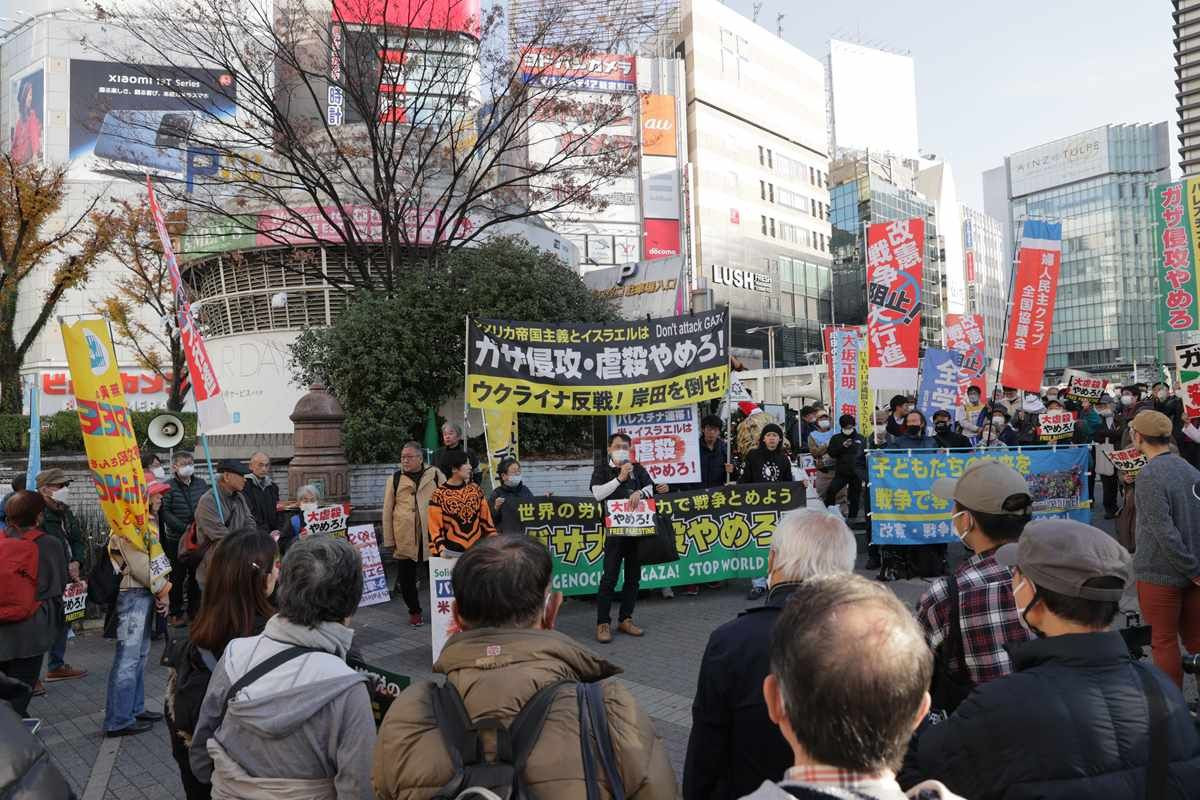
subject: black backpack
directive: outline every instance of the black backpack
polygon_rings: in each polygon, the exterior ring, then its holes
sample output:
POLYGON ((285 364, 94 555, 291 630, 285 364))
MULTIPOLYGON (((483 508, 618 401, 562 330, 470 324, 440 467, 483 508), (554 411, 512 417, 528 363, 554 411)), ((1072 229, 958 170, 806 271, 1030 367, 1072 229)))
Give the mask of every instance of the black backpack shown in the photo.
MULTIPOLYGON (((433 711, 455 770, 455 777, 435 794, 433 800, 455 800, 462 797, 495 795, 503 800, 537 800, 524 782, 523 774, 526 763, 539 737, 555 697, 561 687, 574 683, 566 680, 556 682, 539 690, 525 705, 508 727, 494 717, 471 721, 456 687, 448 680, 433 689, 433 711), (496 739, 495 760, 487 760, 479 733, 486 730, 494 731, 496 739)), ((599 798, 595 772, 596 758, 604 770, 613 800, 625 800, 623 785, 616 767, 600 685, 595 683, 576 683, 576 691, 580 723, 580 735, 588 799, 599 798)))

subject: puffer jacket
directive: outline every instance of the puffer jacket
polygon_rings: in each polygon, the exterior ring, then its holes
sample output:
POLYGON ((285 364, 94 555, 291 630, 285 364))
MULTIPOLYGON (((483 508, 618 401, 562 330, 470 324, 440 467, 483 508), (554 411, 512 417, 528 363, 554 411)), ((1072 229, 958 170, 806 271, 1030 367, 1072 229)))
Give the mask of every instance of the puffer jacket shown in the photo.
POLYGON ((435 489, 445 482, 445 476, 436 467, 423 466, 419 483, 415 485, 411 478, 400 471, 397 490, 396 473, 389 477, 385 488, 382 513, 382 529, 384 546, 392 548, 394 558, 400 560, 420 561, 424 559, 428 540, 428 505, 435 489))
POLYGON ((10 705, 10 699, 20 702, 17 697, 29 691, 23 684, 0 673, 0 797, 12 800, 65 800, 76 797, 51 759, 43 743, 26 729, 19 714, 10 705))
MULTIPOLYGON (((434 668, 456 686, 471 718, 494 717, 508 725, 539 689, 560 680, 597 681, 620 673, 620 669, 559 632, 527 629, 475 629, 451 636, 434 668)), ((456 776, 432 708, 432 685, 425 683, 406 689, 392 704, 382 724, 374 756, 372 782, 379 800, 426 800, 456 776)), ((636 800, 674 799, 677 795, 676 780, 663 744, 650 720, 626 688, 610 680, 603 685, 604 700, 615 756, 627 797, 636 800)), ((540 736, 528 760, 524 777, 535 796, 560 800, 585 800, 576 693, 570 685, 561 688, 553 703, 540 736)), ((600 798, 612 797, 603 778, 600 798)))
POLYGON ((178 539, 182 537, 193 520, 199 500, 209 489, 207 482, 197 476, 193 476, 190 482, 185 484, 177 477, 173 477, 169 482, 170 489, 165 493, 160 514, 163 522, 162 534, 164 538, 178 539))
POLYGON ((919 767, 921 775, 943 781, 952 791, 975 800, 1044 800, 1088 798, 1140 798, 1146 796, 1150 724, 1147 700, 1137 670, 1149 670, 1165 697, 1168 716, 1168 798, 1180 799, 1200 797, 1200 733, 1180 691, 1168 677, 1152 666, 1133 662, 1119 631, 1050 637, 1007 646, 1016 672, 978 687, 950 718, 920 734, 919 767))

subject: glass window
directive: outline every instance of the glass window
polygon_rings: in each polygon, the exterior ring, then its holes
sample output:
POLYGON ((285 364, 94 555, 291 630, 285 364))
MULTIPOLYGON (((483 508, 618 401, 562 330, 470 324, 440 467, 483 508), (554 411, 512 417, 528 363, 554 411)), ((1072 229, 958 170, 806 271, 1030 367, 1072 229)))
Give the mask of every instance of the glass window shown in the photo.
POLYGON ((761 231, 763 235, 767 235, 767 218, 764 214, 761 217, 761 231))
POLYGON ((776 236, 776 223, 775 218, 769 218, 769 224, 770 236, 775 239, 776 236))

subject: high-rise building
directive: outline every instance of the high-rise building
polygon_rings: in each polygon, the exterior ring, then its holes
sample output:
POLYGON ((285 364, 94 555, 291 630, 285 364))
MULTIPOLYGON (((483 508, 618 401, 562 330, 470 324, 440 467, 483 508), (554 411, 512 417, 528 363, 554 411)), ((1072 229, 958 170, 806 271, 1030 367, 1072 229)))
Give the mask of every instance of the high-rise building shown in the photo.
POLYGON ((1153 188, 1171 177, 1167 122, 1152 124, 1106 125, 1006 156, 1003 166, 984 172, 985 212, 1001 221, 1005 238, 1004 253, 1012 253, 1024 219, 1045 219, 1062 222, 1062 262, 1046 369, 1048 379, 1059 380, 1067 367, 1116 378, 1127 376, 1135 364, 1153 364, 1159 357, 1154 303, 1155 228, 1151 212, 1153 188))
POLYGON ((885 153, 915 159, 919 154, 914 60, 909 56, 839 40, 830 40, 826 67, 826 82, 828 97, 830 154, 836 158, 853 151, 885 153))
POLYGON ((831 168, 831 220, 833 228, 833 268, 835 320, 838 324, 865 324, 867 318, 865 225, 889 221, 920 218, 925 220, 925 244, 921 317, 922 346, 942 347, 944 316, 947 305, 947 285, 943 253, 945 249, 935 203, 918 192, 916 186, 919 164, 914 160, 873 154, 869 158, 864 155, 836 161, 831 168))
POLYGON ((1174 10, 1176 81, 1178 109, 1179 168, 1184 177, 1200 174, 1200 0, 1173 0, 1174 10))
POLYGON ((998 358, 1005 331, 1008 288, 1013 255, 1004 249, 1004 238, 1001 224, 997 219, 962 203, 961 207, 964 274, 966 282, 966 314, 981 314, 984 318, 984 333, 989 357, 998 358))
POLYGON ((778 366, 804 365, 822 349, 820 325, 830 321, 830 241, 827 143, 823 68, 820 62, 716 0, 690 0, 684 4, 680 45, 686 66, 687 159, 690 163, 690 240, 697 279, 709 287, 716 305, 729 304, 733 319, 733 347, 764 363, 769 339, 765 326, 778 326, 774 338, 778 366))

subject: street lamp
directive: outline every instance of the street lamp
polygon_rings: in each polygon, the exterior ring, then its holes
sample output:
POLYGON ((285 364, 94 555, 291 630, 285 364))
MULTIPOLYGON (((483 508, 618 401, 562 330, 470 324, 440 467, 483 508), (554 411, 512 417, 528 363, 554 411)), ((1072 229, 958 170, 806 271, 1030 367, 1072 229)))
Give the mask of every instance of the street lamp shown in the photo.
POLYGON ((782 328, 792 329, 800 327, 800 323, 781 323, 773 325, 752 327, 746 330, 747 335, 766 331, 768 335, 769 381, 770 386, 773 390, 776 404, 781 402, 781 393, 778 386, 775 351, 775 330, 782 328))

